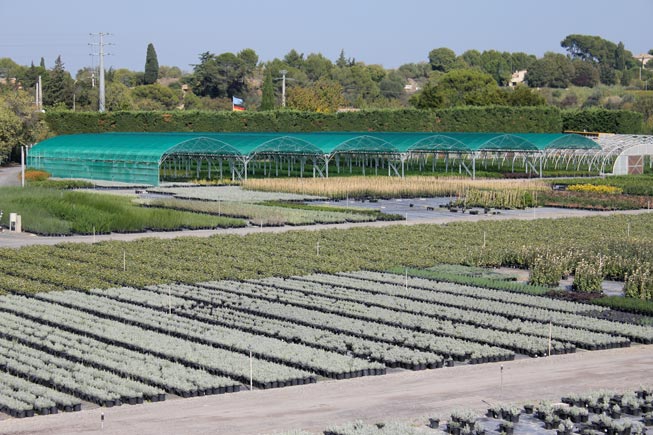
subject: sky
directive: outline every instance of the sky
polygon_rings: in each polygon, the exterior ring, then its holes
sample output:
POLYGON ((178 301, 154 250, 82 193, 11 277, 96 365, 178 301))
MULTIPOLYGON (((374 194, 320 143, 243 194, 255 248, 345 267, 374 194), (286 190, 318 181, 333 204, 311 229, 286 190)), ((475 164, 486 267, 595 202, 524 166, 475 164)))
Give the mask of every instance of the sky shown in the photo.
POLYGON ((245 48, 254 48, 261 62, 281 58, 293 48, 303 54, 320 53, 335 61, 342 49, 348 58, 393 69, 405 63, 427 61, 429 50, 446 46, 459 54, 469 49, 524 52, 541 56, 547 51, 564 52, 559 42, 570 34, 597 35, 614 42, 622 41, 634 55, 653 49, 653 0, 527 0, 511 1, 481 0, 232 0, 187 0, 183 1, 119 0, 103 1, 59 0, 34 0, 28 1, 0 0, 0 58, 7 57, 22 65, 37 64, 43 56, 49 69, 60 54, 66 69, 74 75, 81 67, 98 65, 97 48, 88 44, 98 41, 90 33, 111 33, 104 41, 114 44, 106 48, 105 66, 143 72, 148 42, 154 44, 160 65, 176 66, 191 72, 201 53, 237 52, 245 48))

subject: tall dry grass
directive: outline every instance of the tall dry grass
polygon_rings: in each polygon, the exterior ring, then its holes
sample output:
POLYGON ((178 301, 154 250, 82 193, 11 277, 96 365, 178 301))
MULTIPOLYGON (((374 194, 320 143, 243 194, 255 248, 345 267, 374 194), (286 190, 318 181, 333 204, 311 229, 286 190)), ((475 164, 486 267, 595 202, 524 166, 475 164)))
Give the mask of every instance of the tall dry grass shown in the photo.
POLYGON ((243 182, 242 187, 251 190, 305 194, 338 199, 371 197, 384 198, 434 197, 439 196, 464 196, 470 189, 485 190, 497 190, 542 191, 551 189, 547 184, 539 180, 522 180, 472 179, 461 177, 432 177, 420 176, 403 178, 398 178, 382 176, 372 177, 346 177, 324 178, 250 179, 243 182))

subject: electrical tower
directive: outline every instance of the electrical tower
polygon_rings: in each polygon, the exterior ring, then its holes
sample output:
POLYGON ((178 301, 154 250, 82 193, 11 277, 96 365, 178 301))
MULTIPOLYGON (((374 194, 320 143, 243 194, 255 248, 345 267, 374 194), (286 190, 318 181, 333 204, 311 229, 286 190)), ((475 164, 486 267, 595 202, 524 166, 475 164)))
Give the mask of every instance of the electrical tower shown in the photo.
POLYGON ((99 56, 99 93, 98 112, 105 112, 105 82, 104 57, 105 55, 109 55, 109 53, 105 53, 104 49, 106 45, 114 45, 112 44, 104 42, 104 37, 112 35, 109 33, 100 32, 95 34, 92 33, 89 35, 98 37, 98 42, 89 44, 93 46, 98 46, 99 52, 94 54, 99 56))

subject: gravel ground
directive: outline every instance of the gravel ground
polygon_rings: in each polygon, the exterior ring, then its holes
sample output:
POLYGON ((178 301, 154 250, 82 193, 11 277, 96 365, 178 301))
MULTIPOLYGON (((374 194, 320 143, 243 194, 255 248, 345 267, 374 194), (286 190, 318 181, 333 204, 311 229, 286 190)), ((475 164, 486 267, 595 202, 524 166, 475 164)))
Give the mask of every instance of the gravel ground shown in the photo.
POLYGON ((456 367, 416 372, 401 371, 378 377, 369 377, 340 381, 327 381, 309 385, 169 401, 159 403, 92 410, 23 419, 8 419, 0 422, 0 433, 7 434, 224 434, 253 434, 272 433, 301 428, 317 434, 330 425, 360 419, 373 423, 386 420, 405 420, 425 423, 430 415, 446 420, 452 409, 472 408, 481 413, 491 404, 560 399, 563 395, 574 392, 579 393, 599 389, 627 390, 651 383, 653 371, 653 345, 571 354, 535 359, 524 359, 508 362, 456 367), (100 416, 103 411, 105 418, 104 429, 100 430, 100 416))

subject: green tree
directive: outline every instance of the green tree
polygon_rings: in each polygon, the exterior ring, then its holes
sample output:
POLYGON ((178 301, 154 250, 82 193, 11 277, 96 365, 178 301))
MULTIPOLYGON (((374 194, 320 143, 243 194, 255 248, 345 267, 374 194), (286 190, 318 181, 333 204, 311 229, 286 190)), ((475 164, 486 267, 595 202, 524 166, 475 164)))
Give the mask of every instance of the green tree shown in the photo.
POLYGON ((571 81, 574 85, 584 87, 593 87, 599 84, 600 78, 600 74, 596 65, 590 62, 577 59, 572 62, 574 67, 574 75, 571 81))
POLYGON ((615 62, 615 66, 614 64, 615 69, 621 71, 625 70, 626 66, 626 57, 625 48, 623 42, 619 42, 615 50, 615 56, 614 54, 615 62))
POLYGON ((131 95, 138 110, 171 110, 176 108, 180 102, 180 96, 170 88, 159 84, 152 84, 148 85, 142 85, 131 89, 131 95))
POLYGON ((510 64, 502 53, 495 50, 490 50, 482 52, 481 56, 481 69, 488 74, 492 76, 498 85, 507 85, 511 77, 512 73, 510 64))
POLYGON ((183 74, 180 68, 176 66, 167 66, 163 65, 159 67, 159 74, 158 74, 160 78, 181 78, 183 74))
POLYGON ((306 58, 303 64, 305 73, 309 80, 316 81, 320 79, 329 77, 334 67, 333 62, 319 53, 311 53, 306 58))
POLYGON ((32 94, 26 91, 18 89, 0 89, 0 162, 3 162, 10 155, 11 151, 21 145, 33 144, 46 138, 48 133, 47 125, 34 110, 32 94))
POLYGON ((575 73, 574 67, 570 59, 563 54, 547 52, 544 56, 533 63, 528 70, 526 77, 526 81, 530 87, 543 87, 564 88, 568 87, 575 73))
POLYGON ((379 84, 373 80, 370 70, 363 64, 356 64, 349 67, 343 68, 336 68, 333 74, 333 79, 339 82, 344 91, 344 97, 348 104, 357 107, 361 107, 380 96, 380 91, 379 84))
POLYGON ((520 85, 513 88, 510 88, 505 91, 505 101, 507 105, 514 106, 539 106, 546 105, 546 99, 538 93, 524 85, 520 85))
POLYGON ((395 71, 390 71, 381 81, 379 85, 381 94, 384 97, 390 99, 399 99, 405 95, 404 87, 405 83, 405 80, 402 75, 395 71))
POLYGON ((483 72, 472 69, 454 70, 441 76, 436 80, 429 81, 421 92, 411 98, 411 103, 418 108, 443 108, 468 105, 477 106, 483 106, 497 104, 504 104, 504 97, 492 76, 483 72))
POLYGON ((266 71, 265 77, 262 88, 262 96, 260 108, 261 111, 275 110, 275 96, 274 92, 273 79, 270 71, 266 71))
POLYGON ((305 87, 295 86, 289 89, 287 97, 287 106, 290 108, 303 111, 310 111, 326 113, 334 112, 345 103, 342 86, 337 82, 330 80, 320 80, 309 86, 305 87))
POLYGON ((511 54, 511 68, 512 72, 523 70, 528 70, 531 64, 537 60, 536 56, 521 52, 516 52, 511 54))
POLYGON ((481 54, 478 50, 472 49, 473 50, 468 50, 463 53, 460 57, 470 68, 477 67, 481 67, 482 63, 481 58, 481 54))
POLYGON ((341 51, 338 58, 335 63, 337 67, 342 68, 344 68, 348 66, 348 62, 346 58, 345 57, 344 49, 341 49, 341 51))
POLYGON ((193 92, 199 96, 208 96, 212 98, 230 98, 234 95, 238 96, 243 95, 247 92, 247 78, 251 77, 259 58, 252 49, 244 49, 237 55, 229 52, 218 55, 207 52, 200 54, 200 63, 194 66, 194 72, 190 82, 193 92))
POLYGON ((283 61, 290 67, 299 69, 303 69, 305 60, 304 59, 304 53, 298 53, 295 49, 291 49, 291 51, 284 56, 283 61))
POLYGON ((147 47, 145 66, 143 78, 143 85, 150 85, 156 83, 159 75, 159 65, 156 51, 152 43, 149 43, 147 47))
POLYGON ((421 62, 419 63, 412 63, 404 64, 399 67, 397 71, 400 74, 406 79, 410 78, 418 80, 428 78, 431 70, 430 64, 425 62, 421 62))
POLYGON ((437 71, 446 72, 450 71, 453 67, 456 60, 456 55, 454 51, 450 49, 445 47, 441 47, 430 51, 428 56, 429 60, 432 70, 437 71))
POLYGON ((54 67, 50 73, 48 78, 43 85, 43 104, 46 106, 54 106, 61 103, 70 108, 72 108, 73 80, 68 72, 64 69, 64 65, 61 59, 61 56, 57 56, 54 67))
POLYGON ((17 78, 23 76, 26 68, 18 64, 9 58, 0 58, 0 78, 17 78))
MULTIPOLYGON (((106 103, 105 101, 107 111, 116 111, 133 110, 136 108, 129 88, 121 83, 111 82, 113 83, 107 83, 106 88, 106 103)), ((94 101, 97 101, 97 88, 94 89, 96 95, 94 101)))

